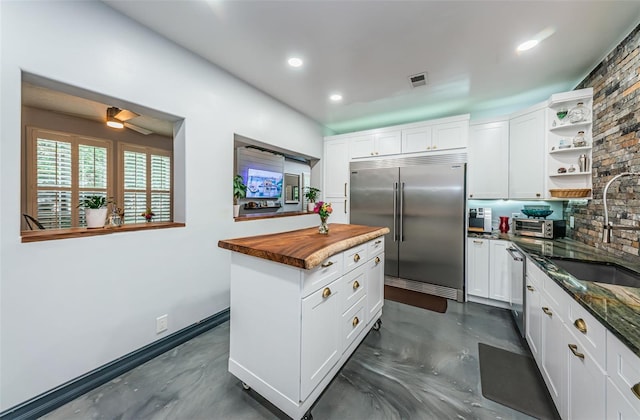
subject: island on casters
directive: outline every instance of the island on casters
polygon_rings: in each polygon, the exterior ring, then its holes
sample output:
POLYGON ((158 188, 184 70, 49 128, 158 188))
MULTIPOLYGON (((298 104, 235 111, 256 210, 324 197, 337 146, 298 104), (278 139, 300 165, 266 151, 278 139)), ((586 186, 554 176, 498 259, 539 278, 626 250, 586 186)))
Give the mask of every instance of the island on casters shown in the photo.
POLYGON ((218 241, 218 246, 233 251, 231 258, 229 371, 241 381, 245 389, 253 389, 293 419, 311 419, 310 408, 371 329, 379 330, 384 299, 384 235, 389 233, 389 228, 342 224, 329 224, 329 235, 319 234, 317 227, 281 233, 218 241))

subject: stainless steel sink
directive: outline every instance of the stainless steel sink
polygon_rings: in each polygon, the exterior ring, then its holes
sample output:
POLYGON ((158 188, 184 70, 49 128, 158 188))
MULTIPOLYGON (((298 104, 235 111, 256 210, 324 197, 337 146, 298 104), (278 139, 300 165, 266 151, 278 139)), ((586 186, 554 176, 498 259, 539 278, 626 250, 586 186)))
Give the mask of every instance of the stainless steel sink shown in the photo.
POLYGON ((548 257, 555 265, 563 269, 575 277, 580 280, 632 287, 640 288, 640 273, 635 272, 626 268, 613 263, 598 261, 589 261, 564 258, 548 257))

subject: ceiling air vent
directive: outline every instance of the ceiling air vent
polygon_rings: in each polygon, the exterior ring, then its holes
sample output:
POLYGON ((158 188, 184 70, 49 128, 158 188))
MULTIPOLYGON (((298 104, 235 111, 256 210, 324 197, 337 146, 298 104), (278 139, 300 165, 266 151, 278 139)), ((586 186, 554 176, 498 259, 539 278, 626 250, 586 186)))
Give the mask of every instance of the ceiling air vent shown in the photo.
POLYGON ((421 86, 425 86, 427 83, 427 74, 428 73, 425 72, 421 73, 409 76, 409 80, 412 87, 415 88, 421 86))

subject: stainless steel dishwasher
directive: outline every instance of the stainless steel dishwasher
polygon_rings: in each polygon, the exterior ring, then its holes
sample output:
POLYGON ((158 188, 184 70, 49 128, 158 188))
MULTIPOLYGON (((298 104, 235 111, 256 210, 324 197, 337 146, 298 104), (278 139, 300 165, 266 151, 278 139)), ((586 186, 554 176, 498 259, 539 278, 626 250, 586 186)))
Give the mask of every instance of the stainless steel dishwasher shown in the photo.
POLYGON ((525 267, 525 257, 519 250, 512 246, 506 249, 512 258, 509 260, 511 283, 511 296, 510 305, 512 313, 521 336, 524 337, 525 332, 524 321, 525 323, 524 309, 525 307, 524 302, 525 296, 524 289, 525 267))

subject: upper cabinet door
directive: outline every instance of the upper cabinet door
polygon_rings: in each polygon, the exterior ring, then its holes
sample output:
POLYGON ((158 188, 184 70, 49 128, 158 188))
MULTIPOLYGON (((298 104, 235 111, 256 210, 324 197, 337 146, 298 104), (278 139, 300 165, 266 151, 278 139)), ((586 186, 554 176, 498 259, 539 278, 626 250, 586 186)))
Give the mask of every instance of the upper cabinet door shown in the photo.
POLYGON ((544 155, 545 133, 545 109, 540 109, 510 119, 509 152, 509 199, 535 199, 544 197, 544 155))
POLYGON ((468 121, 463 121, 459 122, 454 122, 433 125, 431 150, 448 149, 462 148, 467 147, 468 139, 468 121))
POLYGON ((409 153, 430 151, 432 142, 432 126, 426 126, 417 128, 402 130, 402 153, 409 153))
POLYGON ((503 199, 508 198, 509 152, 509 120, 470 125, 470 138, 467 150, 468 155, 467 178, 468 197, 472 199, 503 199))
POLYGON ((374 137, 371 133, 366 135, 363 135, 351 137, 348 139, 349 143, 349 155, 351 159, 357 158, 370 157, 375 156, 375 150, 374 137))
POLYGON ((339 197, 346 198, 348 193, 349 171, 349 160, 348 156, 349 146, 348 139, 342 139, 326 140, 324 146, 324 187, 322 192, 324 197, 339 197))
POLYGON ((401 153, 401 133, 398 129, 398 131, 394 131, 376 134, 375 137, 375 155, 386 155, 397 154, 401 153))

